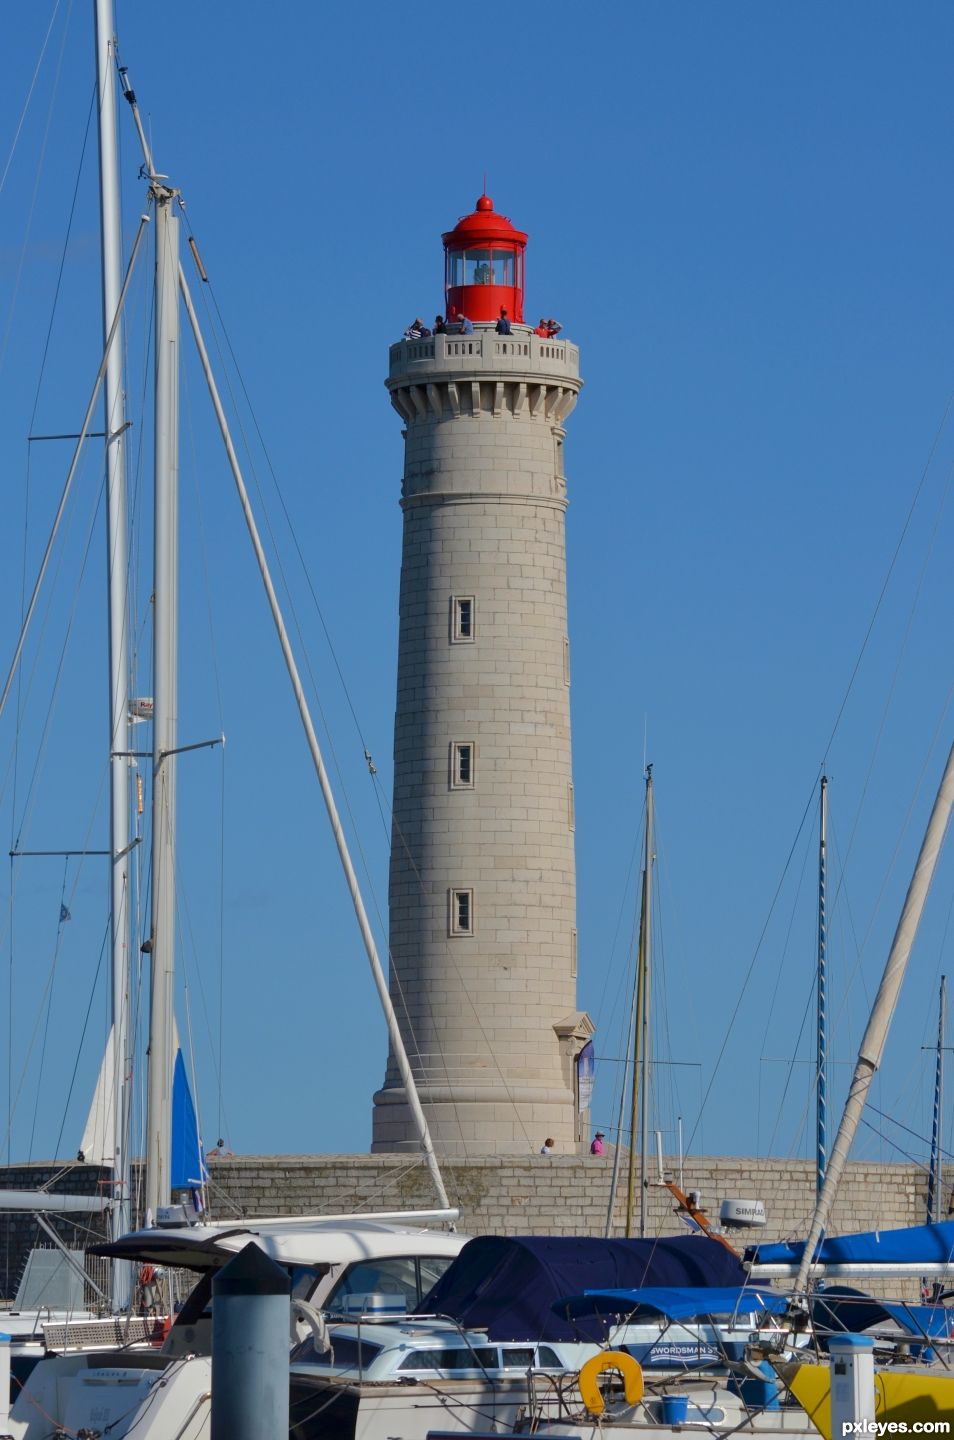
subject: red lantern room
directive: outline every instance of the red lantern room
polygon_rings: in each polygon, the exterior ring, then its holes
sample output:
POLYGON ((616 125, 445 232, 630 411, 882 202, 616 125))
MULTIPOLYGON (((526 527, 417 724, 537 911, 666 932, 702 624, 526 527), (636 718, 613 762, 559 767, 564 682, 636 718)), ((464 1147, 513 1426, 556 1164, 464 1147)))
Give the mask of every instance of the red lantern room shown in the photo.
POLYGON ((524 253, 528 236, 513 226, 508 218, 495 213, 492 199, 484 193, 477 201, 475 211, 459 220, 456 227, 442 236, 445 252, 445 284, 446 312, 449 318, 453 309, 475 322, 495 322, 503 306, 512 322, 523 323, 524 253))

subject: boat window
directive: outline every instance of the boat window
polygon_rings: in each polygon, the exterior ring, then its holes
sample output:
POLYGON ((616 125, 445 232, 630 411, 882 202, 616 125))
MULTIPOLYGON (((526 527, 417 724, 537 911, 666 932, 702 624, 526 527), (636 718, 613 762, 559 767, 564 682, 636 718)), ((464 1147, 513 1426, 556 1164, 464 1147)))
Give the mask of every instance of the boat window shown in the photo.
POLYGON ((332 1350, 320 1351, 315 1349, 313 1335, 308 1335, 291 1352, 292 1363, 304 1362, 312 1365, 358 1370, 365 1370, 381 1352, 384 1346, 363 1339, 359 1342, 356 1338, 332 1334, 332 1350))
POLYGON ((345 1297, 355 1294, 403 1294, 407 1311, 420 1308, 425 1298, 454 1259, 452 1255, 425 1255, 421 1256, 393 1257, 377 1262, 358 1262, 345 1271, 325 1302, 324 1308, 334 1311, 336 1303, 340 1306, 345 1297))
POLYGON ((216 1272, 211 1270, 204 1273, 186 1299, 175 1321, 176 1325, 194 1325, 202 1318, 209 1318, 211 1314, 212 1281, 216 1272))
POLYGON ((320 1274, 326 1273, 327 1267, 296 1266, 291 1269, 291 1298, 307 1300, 313 1291, 320 1274))
POLYGON ((451 1264, 454 1257, 448 1255, 418 1256, 420 1283, 420 1292, 419 1307, 426 1310, 426 1298, 430 1291, 451 1264))
POLYGON ((554 1350, 548 1346, 542 1345, 538 1347, 538 1366, 542 1368, 552 1368, 561 1370, 565 1368, 562 1362, 554 1350))
POLYGON ((349 1267, 336 1285, 325 1303, 326 1308, 333 1311, 347 1296, 383 1293, 390 1295, 403 1294, 405 1301, 405 1309, 410 1310, 416 1307, 420 1298, 420 1292, 416 1256, 392 1257, 384 1260, 359 1262, 349 1267))
POLYGON ((530 1369, 534 1364, 534 1347, 503 1347, 501 1351, 501 1367, 505 1369, 516 1368, 522 1370, 530 1369))
POLYGON ((498 1358, 496 1349, 488 1347, 476 1347, 472 1349, 464 1348, 419 1350, 410 1352, 398 1367, 401 1371, 412 1370, 443 1371, 480 1371, 481 1369, 494 1370, 498 1369, 498 1358))

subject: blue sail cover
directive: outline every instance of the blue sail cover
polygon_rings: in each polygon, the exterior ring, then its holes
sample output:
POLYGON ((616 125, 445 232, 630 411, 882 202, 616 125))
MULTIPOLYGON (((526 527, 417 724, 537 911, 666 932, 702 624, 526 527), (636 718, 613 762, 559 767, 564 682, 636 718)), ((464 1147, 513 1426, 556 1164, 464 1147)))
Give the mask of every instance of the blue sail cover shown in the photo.
POLYGON ((173 1084, 171 1166, 171 1190, 200 1188, 206 1177, 203 1155, 199 1139, 196 1113, 188 1081, 181 1048, 176 1055, 173 1084))
POLYGON ((739 1259, 716 1241, 689 1235, 653 1240, 607 1240, 588 1237, 479 1237, 467 1243, 422 1303, 418 1313, 451 1316, 466 1327, 485 1327, 491 1340, 603 1340, 606 1326, 596 1315, 573 1319, 552 1309, 562 1298, 593 1289, 627 1289, 651 1286, 742 1286, 747 1278, 739 1259))
POLYGON ((829 1332, 862 1333, 870 1328, 892 1322, 911 1335, 932 1338, 951 1337, 954 1312, 941 1304, 911 1304, 895 1301, 883 1301, 848 1287, 827 1287, 814 1295, 812 1303, 812 1319, 816 1335, 822 1349, 828 1349, 829 1332))
MULTIPOLYGON (((954 1220, 941 1223, 890 1230, 852 1234, 824 1239, 816 1250, 814 1260, 815 1264, 912 1264, 949 1263, 954 1255, 954 1220)), ((764 1244, 747 1248, 745 1261, 757 1264, 789 1265, 798 1267, 804 1250, 804 1241, 793 1244, 764 1244)))
POLYGON ((755 1312, 784 1313, 789 1302, 787 1296, 769 1288, 712 1286, 708 1287, 650 1287, 638 1289, 590 1290, 557 1302, 557 1313, 576 1317, 588 1314, 596 1314, 615 1319, 623 1317, 637 1323, 645 1318, 661 1316, 670 1320, 705 1319, 715 1315, 721 1319, 755 1312))

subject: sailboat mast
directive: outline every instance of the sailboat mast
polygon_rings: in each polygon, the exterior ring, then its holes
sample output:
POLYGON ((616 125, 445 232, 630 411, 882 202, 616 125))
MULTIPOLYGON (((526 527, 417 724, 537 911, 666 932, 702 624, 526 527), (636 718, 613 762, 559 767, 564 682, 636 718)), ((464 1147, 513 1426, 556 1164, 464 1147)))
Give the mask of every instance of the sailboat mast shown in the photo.
POLYGON ((888 1032, 954 803, 954 749, 952 745, 945 768, 881 981, 859 1052, 847 1100, 831 1152, 822 1190, 818 1197, 794 1288, 796 1294, 804 1294, 816 1247, 824 1231, 864 1108, 873 1077, 880 1065, 888 1032))
POLYGON ((152 191, 156 213, 155 369, 154 627, 153 654, 153 827, 151 933, 151 993, 147 1098, 145 1207, 155 1221, 157 1209, 171 1202, 171 1115, 173 1080, 172 1046, 175 954, 175 862, 177 691, 178 475, 179 251, 178 220, 171 211, 176 192, 154 181, 152 191))
POLYGON ((639 1152, 640 1199, 639 1214, 639 1234, 644 1237, 646 1225, 646 1154, 648 1127, 649 1028, 648 1023, 650 930, 651 924, 651 885, 653 806, 652 765, 646 767, 646 815, 639 932, 638 937, 633 1069, 632 1074, 630 1131, 626 1224, 626 1236, 632 1236, 635 1207, 635 1180, 637 1147, 639 1152))
POLYGON ((180 264, 179 282, 184 303, 224 444, 302 723, 374 981, 385 1016, 390 1040, 420 1143, 441 1208, 451 1208, 408 1056, 353 865, 297 666, 246 487, 185 275, 180 264))
POLYGON ((942 1185, 941 1134, 943 1107, 944 1046, 946 1023, 946 977, 942 976, 940 980, 939 1001, 939 1017, 936 1053, 936 1068, 931 1149, 927 1201, 927 1223, 937 1223, 940 1219, 940 1201, 942 1185))
MULTIPOLYGON (((113 1183, 112 1238, 117 1238, 130 1229, 128 975, 130 920, 129 893, 129 764, 122 752, 128 752, 128 695, 127 518, 125 472, 125 399, 122 380, 123 342, 120 328, 108 353, 104 386, 107 478, 107 548, 109 660, 111 981, 112 1067, 116 1091, 113 1108, 113 1183)), ((113 0, 95 0, 95 21, 99 149, 103 334, 106 339, 118 308, 123 279, 119 196, 113 0)), ((126 1308, 131 1289, 128 1264, 114 1264, 112 1304, 117 1311, 126 1308)))
POLYGON ((816 1194, 821 1194, 827 1163, 827 926, 826 903, 827 871, 827 777, 822 775, 820 785, 819 853, 817 959, 817 1045, 816 1068, 816 1194))
POLYGON ((640 1182, 640 1238, 646 1236, 648 1190, 647 1169, 649 1137, 650 1075, 650 1010, 652 931, 652 870, 654 858, 654 800, 651 763, 646 770, 646 847, 644 860, 643 923, 642 929, 643 949, 643 997, 641 1021, 641 1063, 640 1182))

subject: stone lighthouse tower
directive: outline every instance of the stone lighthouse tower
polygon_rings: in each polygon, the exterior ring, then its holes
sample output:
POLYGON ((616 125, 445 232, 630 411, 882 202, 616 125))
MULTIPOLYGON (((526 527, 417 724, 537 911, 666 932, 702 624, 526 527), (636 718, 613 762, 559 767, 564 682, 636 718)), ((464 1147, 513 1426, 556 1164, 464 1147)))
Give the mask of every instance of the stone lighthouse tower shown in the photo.
MULTIPOLYGON (((561 337, 544 338, 522 323, 526 237, 482 195, 474 211, 444 235, 446 315, 473 323, 453 332, 391 345, 387 388, 404 425, 403 535, 389 903, 391 992, 438 1154, 529 1153, 551 1136, 564 1154, 576 1145, 589 1118, 578 1107, 576 1062, 593 1026, 576 1008, 577 949, 566 588, 564 426, 581 390, 577 348, 561 337), (512 334, 495 329, 501 306, 509 313, 512 334)), ((393 1056, 374 1100, 373 1151, 418 1148, 393 1056)))

